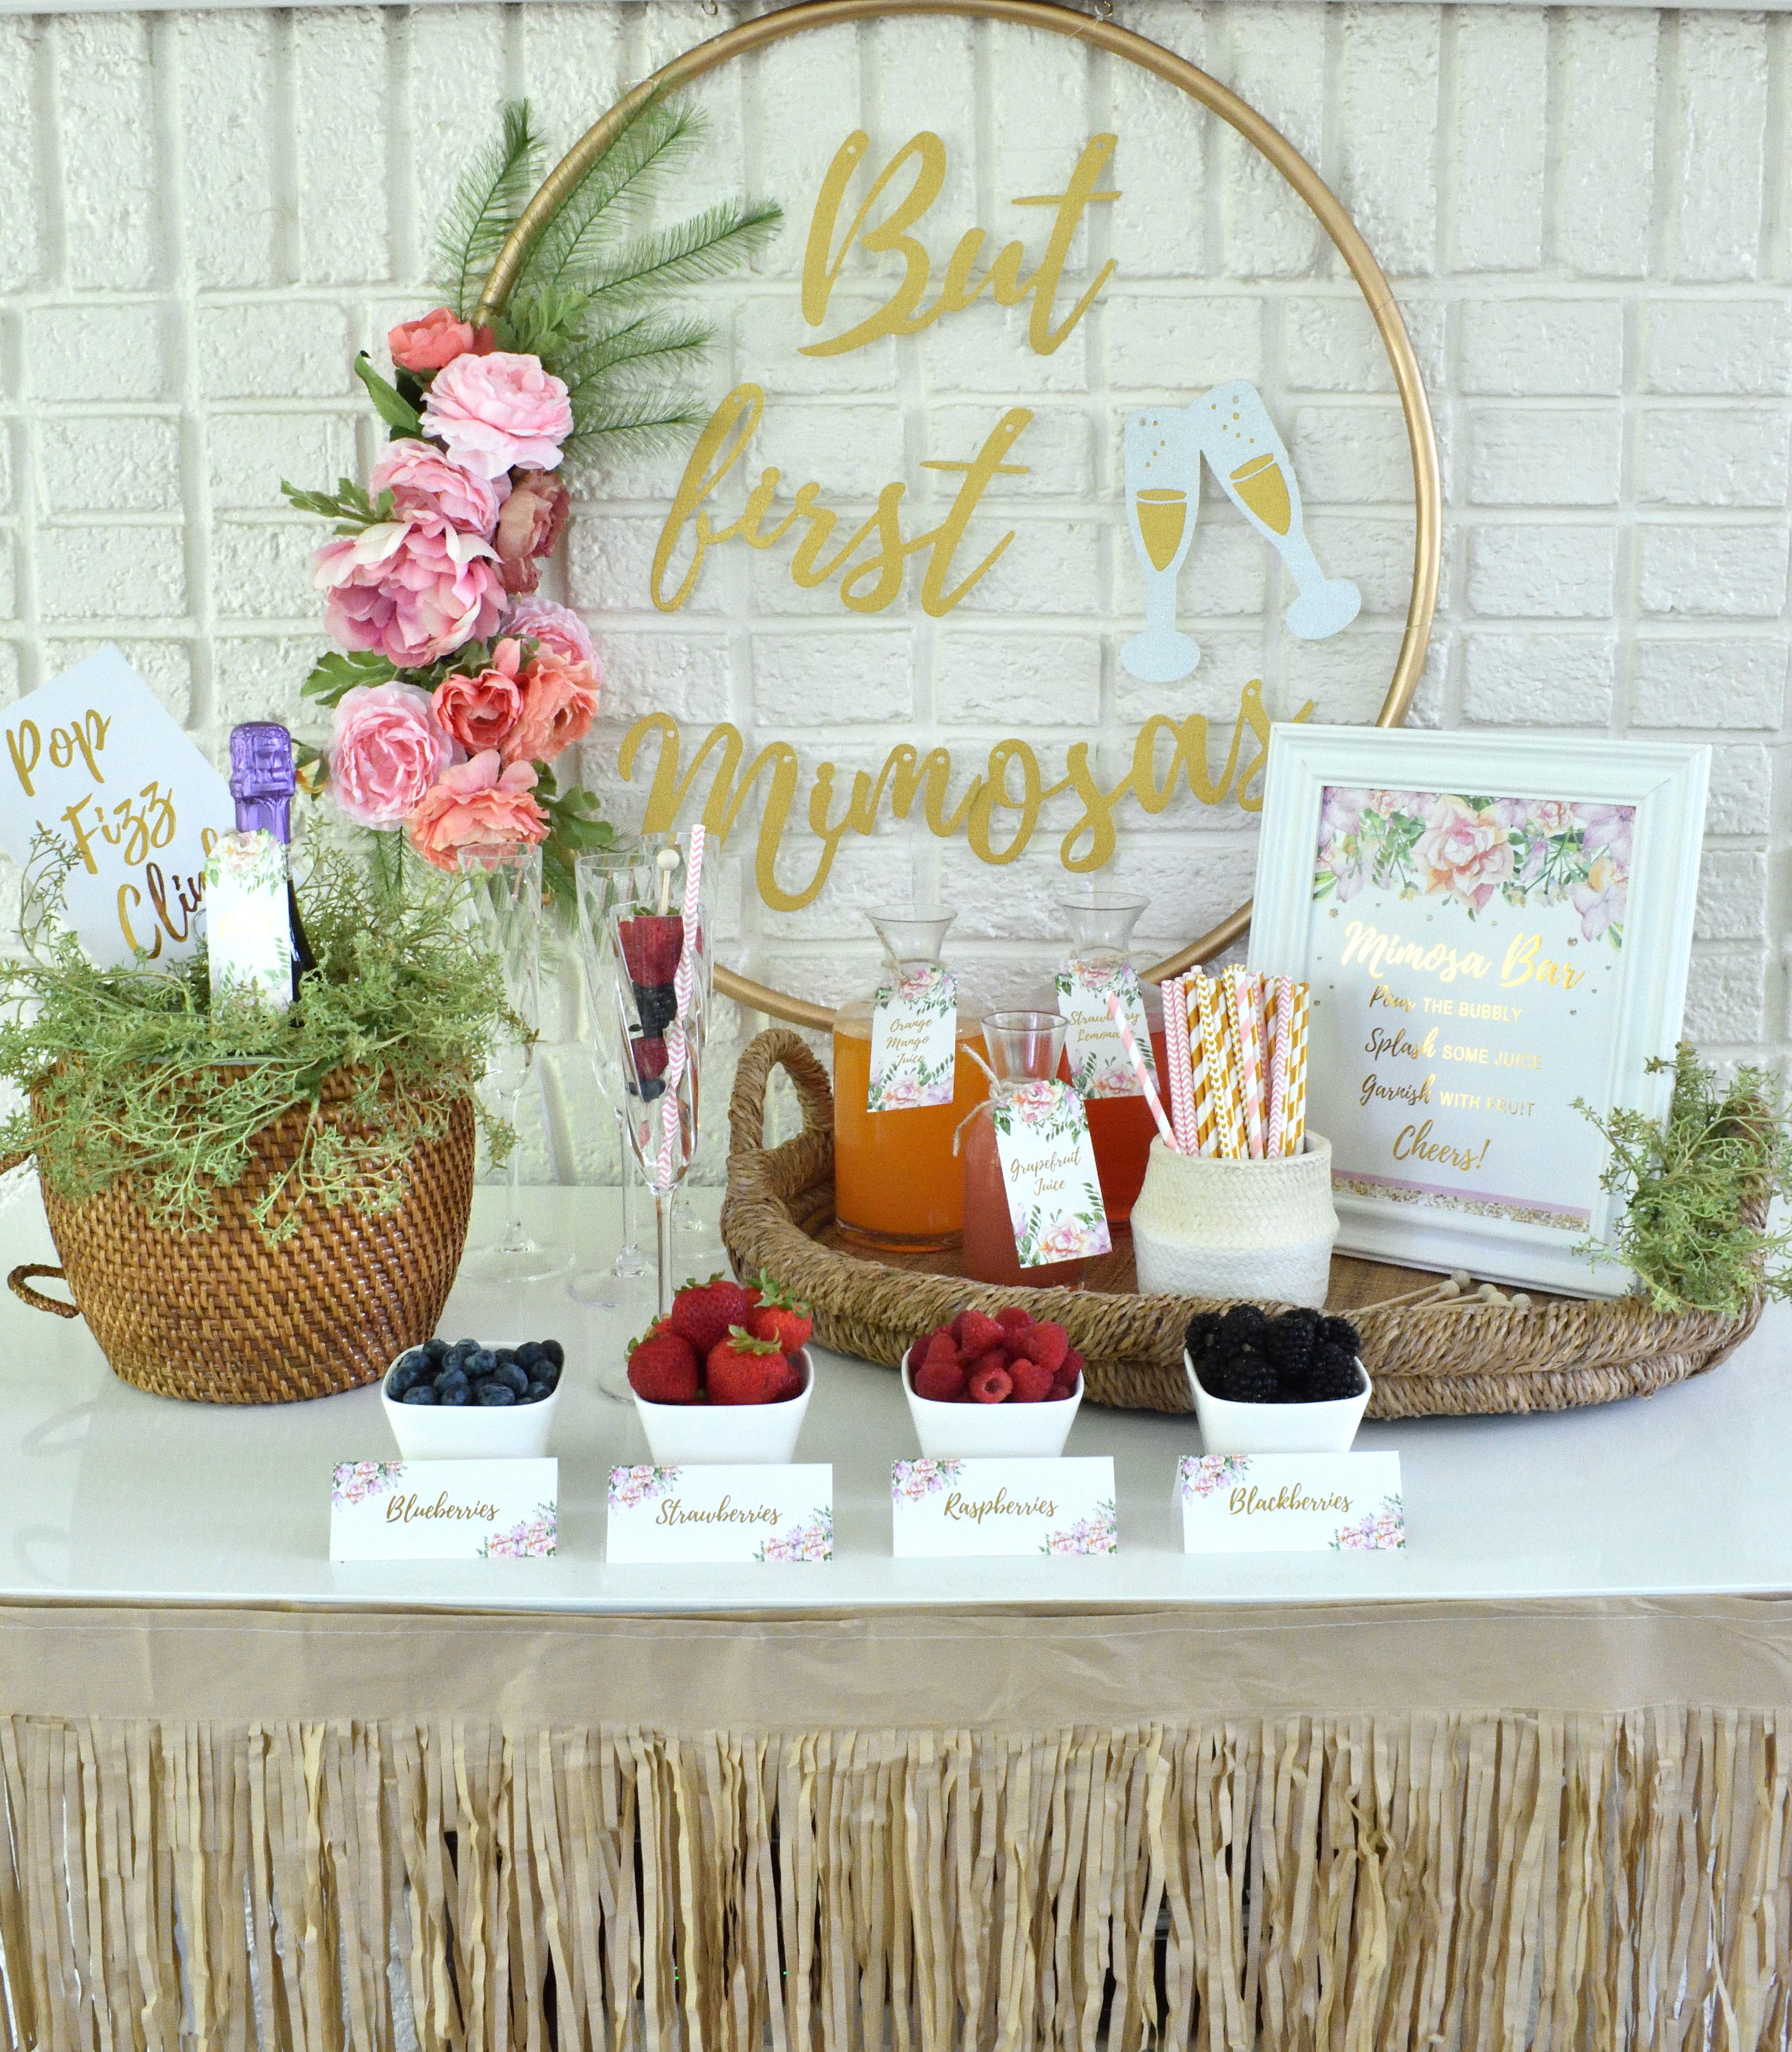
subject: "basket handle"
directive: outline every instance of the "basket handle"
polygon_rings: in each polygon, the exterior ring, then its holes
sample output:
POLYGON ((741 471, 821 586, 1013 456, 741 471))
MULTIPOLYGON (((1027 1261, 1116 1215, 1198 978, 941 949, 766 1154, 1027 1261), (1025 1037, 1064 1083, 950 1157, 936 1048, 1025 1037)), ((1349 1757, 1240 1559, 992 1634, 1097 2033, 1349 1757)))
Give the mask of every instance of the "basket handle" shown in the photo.
POLYGON ((45 1278, 66 1281, 65 1269, 58 1266, 39 1264, 22 1264, 12 1269, 7 1279, 9 1288, 20 1300, 33 1309, 70 1320, 81 1315, 77 1306, 48 1297, 31 1286, 31 1278, 45 1278))
POLYGON ((812 1050, 796 1033, 786 1028, 775 1028, 756 1036, 741 1055, 737 1071, 730 1107, 730 1157, 764 1151, 765 1142, 765 1099, 773 1069, 782 1067, 796 1090, 802 1110, 804 1134, 832 1134, 834 1098, 826 1071, 812 1050))

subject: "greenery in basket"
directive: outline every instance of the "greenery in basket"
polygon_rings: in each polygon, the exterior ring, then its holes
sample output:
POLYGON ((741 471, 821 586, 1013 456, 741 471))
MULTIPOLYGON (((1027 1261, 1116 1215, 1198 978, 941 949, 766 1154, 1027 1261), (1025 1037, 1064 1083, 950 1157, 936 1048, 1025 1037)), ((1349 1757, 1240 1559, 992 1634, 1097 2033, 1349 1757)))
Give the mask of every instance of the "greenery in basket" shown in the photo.
MULTIPOLYGON (((215 1192, 244 1180, 256 1132, 289 1109, 307 1106, 311 1114, 296 1159, 256 1200, 253 1216, 270 1244, 290 1235, 305 1196, 372 1215, 398 1205, 412 1150, 446 1134, 453 1103, 482 1077, 500 1022, 522 1031, 506 1012, 499 965, 456 922, 454 884, 426 875, 402 889, 343 854, 323 855, 298 891, 316 963, 291 1012, 276 1012, 247 1001, 213 1012, 204 950, 177 969, 96 969, 56 918, 55 879, 39 887, 25 937, 29 959, 0 971, 0 1075, 26 1092, 28 1102, 0 1130, 0 1151, 34 1154, 45 1184, 70 1201, 95 1196, 124 1176, 156 1225, 190 1232, 216 1222, 215 1192), (323 1115, 324 1079, 346 1071, 354 1092, 323 1115)), ((495 1159, 506 1156, 514 1135, 472 1098, 495 1159)))
POLYGON ((1623 1108, 1602 1120, 1583 1099, 1575 1104, 1608 1140, 1611 1151, 1601 1187, 1630 1200, 1610 1250, 1587 1243, 1581 1251, 1609 1254, 1634 1270, 1657 1310, 1669 1314, 1696 1310, 1733 1318, 1743 1314, 1758 1288, 1770 1297, 1792 1297, 1792 1232, 1752 1222, 1792 1178, 1792 1147, 1786 1097, 1777 1078, 1759 1068, 1742 1066, 1726 1087, 1683 1042, 1673 1063, 1652 1061, 1651 1071, 1673 1071, 1675 1087, 1665 1122, 1623 1108))

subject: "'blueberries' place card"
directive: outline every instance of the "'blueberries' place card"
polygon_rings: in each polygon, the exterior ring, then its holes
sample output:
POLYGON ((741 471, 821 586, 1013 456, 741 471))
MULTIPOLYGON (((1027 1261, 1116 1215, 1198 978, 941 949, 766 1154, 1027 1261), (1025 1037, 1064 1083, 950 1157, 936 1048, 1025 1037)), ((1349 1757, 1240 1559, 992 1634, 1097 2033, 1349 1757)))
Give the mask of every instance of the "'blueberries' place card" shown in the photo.
POLYGON ((893 1549, 898 1558, 957 1556, 1090 1556, 1113 1554, 1118 1548, 1114 1468, 1110 1457, 1069 1457, 1053 1459, 924 1459, 896 1461, 891 1470, 893 1549))
POLYGON ((331 1556, 332 1561, 438 1559, 526 1559, 552 1557, 556 1553, 558 1461, 545 1459, 339 1463, 332 1471, 331 1556))
POLYGON ((1285 1551, 1384 1552, 1406 1548, 1399 1455, 1395 1453, 1184 1455, 1179 1463, 1176 1486, 1187 1553, 1285 1551))
POLYGON ((769 1564, 826 1562, 833 1557, 832 1470, 828 1463, 651 1465, 613 1467, 609 1473, 607 1558, 611 1564, 748 1562, 769 1564))

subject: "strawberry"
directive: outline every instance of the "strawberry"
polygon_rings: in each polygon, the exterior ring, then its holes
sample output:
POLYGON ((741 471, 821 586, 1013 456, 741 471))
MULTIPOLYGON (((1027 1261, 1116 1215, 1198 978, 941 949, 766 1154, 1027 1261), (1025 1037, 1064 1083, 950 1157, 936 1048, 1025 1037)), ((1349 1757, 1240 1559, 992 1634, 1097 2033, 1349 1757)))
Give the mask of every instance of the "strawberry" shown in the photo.
POLYGON ((965 1373, 954 1363, 929 1361, 910 1378, 915 1394, 927 1400, 939 1402, 957 1402, 963 1397, 966 1384, 965 1373))
POLYGON ((756 1404, 781 1400, 787 1394, 791 1365, 773 1341, 759 1339, 737 1323, 709 1353, 705 1368, 710 1402, 716 1404, 756 1404))
POLYGON ((752 1308, 747 1321, 748 1329, 758 1337, 774 1340, 788 1356, 805 1345, 814 1328, 809 1307, 761 1271, 760 1301, 752 1308))
POLYGON ((698 1356, 687 1341, 676 1333, 655 1327, 642 1339, 631 1344, 626 1376, 632 1388, 646 1402, 683 1404, 696 1402, 701 1388, 698 1356))
POLYGON ((1061 1367, 1070 1351, 1068 1331, 1059 1323, 1047 1322, 1036 1325, 1027 1336, 1024 1350, 1030 1359, 1054 1373, 1061 1367))
POLYGON ((664 1039, 632 1037, 630 1040, 630 1055, 636 1079, 644 1083, 653 1081, 663 1076, 668 1063, 668 1051, 664 1039))
POLYGON ((1009 1396, 1013 1386, 1008 1372, 1001 1367, 980 1365, 969 1377, 968 1392, 972 1400, 984 1404, 1001 1403, 1009 1396))
POLYGON ((734 1281, 718 1273, 702 1285, 691 1278, 674 1297, 670 1328, 687 1339, 700 1359, 705 1359, 734 1326, 745 1326, 751 1309, 745 1290, 734 1281))
POLYGON ((1054 1381, 1053 1371, 1024 1357, 1015 1359, 1008 1370, 1012 1385, 1012 1401, 1027 1404, 1045 1400, 1051 1394, 1054 1381))
POLYGON ((1008 1336, 996 1320, 975 1309, 964 1311, 957 1322, 956 1335, 961 1357, 973 1361, 992 1348, 1004 1344, 1008 1336))
POLYGON ((1032 1331, 1035 1322, 1030 1313, 1021 1306, 1008 1306, 996 1314, 996 1322, 1002 1326, 1011 1341, 1019 1341, 1032 1331))
POLYGON ((624 960, 631 980, 638 985, 649 988, 672 983, 683 948, 683 922, 680 914, 644 915, 619 921, 618 928, 624 960))

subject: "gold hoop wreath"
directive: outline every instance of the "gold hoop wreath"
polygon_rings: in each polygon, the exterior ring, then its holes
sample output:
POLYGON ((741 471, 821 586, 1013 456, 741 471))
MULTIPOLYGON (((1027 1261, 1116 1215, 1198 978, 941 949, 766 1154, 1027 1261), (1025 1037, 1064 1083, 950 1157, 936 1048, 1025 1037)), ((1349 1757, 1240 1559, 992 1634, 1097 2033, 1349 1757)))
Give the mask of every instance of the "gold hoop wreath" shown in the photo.
MULTIPOLYGON (((687 50, 631 91, 584 135, 544 181, 503 245, 486 283, 475 319, 483 323, 504 309, 526 251, 589 166, 645 100, 685 86, 730 61, 785 37, 816 29, 897 16, 945 15, 996 20, 1063 36, 1133 64, 1180 89, 1228 123, 1272 165, 1306 203, 1344 260, 1364 296, 1391 364, 1410 443, 1415 492, 1415 533, 1413 582, 1405 632, 1387 694, 1374 725, 1398 726, 1411 706, 1425 657, 1437 599, 1441 562, 1441 482, 1434 429, 1417 359, 1392 289, 1344 206, 1300 152, 1258 112, 1212 77, 1186 61, 1129 29, 1048 0, 802 0, 802 3, 757 18, 687 50)), ((801 1026, 824 1031, 833 1023, 831 1010, 772 989, 718 965, 715 988, 745 1006, 801 1026)), ((1155 981, 1223 952, 1248 930, 1252 907, 1248 901, 1211 930, 1142 973, 1155 981)))

